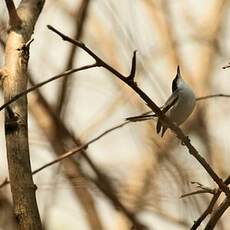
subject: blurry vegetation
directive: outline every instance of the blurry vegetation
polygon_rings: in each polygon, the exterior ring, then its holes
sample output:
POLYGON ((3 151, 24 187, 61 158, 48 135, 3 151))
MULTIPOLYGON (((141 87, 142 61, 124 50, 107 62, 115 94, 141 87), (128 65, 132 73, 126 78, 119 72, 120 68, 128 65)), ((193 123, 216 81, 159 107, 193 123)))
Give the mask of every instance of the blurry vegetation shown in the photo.
MULTIPOLYGON (((137 50, 136 82, 160 107, 170 93, 172 80, 176 72, 176 65, 181 66, 183 76, 192 86, 197 97, 218 93, 230 94, 230 87, 229 69, 221 69, 230 59, 229 32, 229 1, 219 0, 194 1, 190 0, 82 0, 75 1, 65 0, 47 1, 36 25, 30 50, 28 82, 30 87, 58 73, 90 63, 92 59, 77 47, 62 41, 58 36, 47 29, 46 25, 50 24, 72 38, 82 41, 99 56, 113 67, 126 75, 129 74, 133 50, 137 50)), ((37 193, 39 211, 45 229, 98 229, 121 230, 130 229, 135 221, 142 223, 150 229, 190 229, 210 204, 213 194, 207 193, 186 196, 180 200, 180 196, 204 188, 215 189, 216 185, 200 165, 188 154, 186 149, 169 129, 163 139, 155 133, 155 121, 148 121, 128 124, 107 134, 75 156, 63 161, 57 166, 51 166, 33 177, 38 188, 37 193)), ((35 169, 77 146, 80 146, 103 132, 123 122, 126 117, 143 113, 149 110, 142 100, 126 85, 104 69, 96 68, 75 73, 72 77, 65 77, 36 90, 28 95, 29 117, 29 139, 32 168, 35 169)), ((229 162, 230 124, 228 114, 230 108, 229 99, 224 97, 216 97, 205 100, 198 101, 195 111, 181 128, 190 137, 191 142, 219 176, 224 179, 229 176, 229 162)), ((4 48, 7 37, 8 25, 8 16, 4 1, 2 0, 0 11, 0 64, 4 65, 4 48)), ((2 215, 6 215, 5 210, 11 208, 10 195, 10 190, 5 187, 0 194, 0 207, 2 211, 0 215, 0 228, 5 229, 13 229, 2 215)), ((230 224, 227 210, 218 222, 216 229, 227 230, 230 224)), ((1 133, 1 168, 7 169, 4 135, 1 133)), ((200 229, 204 229, 210 218, 210 214, 200 225, 200 229)), ((214 212, 225 196, 221 194, 214 208, 214 212)), ((8 176, 7 170, 1 170, 2 181, 8 176)), ((7 217, 10 222, 15 222, 11 211, 7 217)), ((0 114, 3 133, 3 113, 0 114)))

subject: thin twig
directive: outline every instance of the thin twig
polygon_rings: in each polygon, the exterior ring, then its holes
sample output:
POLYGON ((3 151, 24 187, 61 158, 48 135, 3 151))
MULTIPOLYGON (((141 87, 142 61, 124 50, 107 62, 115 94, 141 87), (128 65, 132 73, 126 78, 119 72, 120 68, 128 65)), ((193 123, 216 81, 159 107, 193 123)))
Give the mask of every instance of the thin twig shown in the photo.
POLYGON ((35 174, 44 169, 47 168, 47 167, 59 162, 79 152, 82 150, 87 149, 89 145, 95 142, 107 134, 113 131, 123 127, 124 126, 130 122, 126 121, 105 131, 96 137, 79 147, 73 149, 63 154, 59 157, 58 157, 54 160, 33 171, 32 175, 33 174, 35 174))
POLYGON ((207 190, 202 189, 198 190, 188 193, 181 195, 180 198, 184 198, 192 195, 202 194, 205 193, 214 194, 214 191, 210 189, 211 190, 207 190))
MULTIPOLYGON (((89 145, 95 142, 100 139, 104 136, 111 132, 120 128, 121 128, 131 122, 127 121, 126 121, 103 132, 101 134, 84 144, 79 147, 74 148, 71 150, 65 153, 58 157, 54 160, 44 165, 37 169, 32 172, 33 175, 41 171, 49 166, 50 166, 59 162, 81 151, 88 148, 89 145)), ((10 183, 11 182, 7 179, 6 179, 0 184, 0 188, 5 186, 6 185, 10 183)))
POLYGON ((87 65, 74 69, 66 71, 65 72, 54 76, 49 79, 42 82, 18 94, 11 99, 7 102, 1 106, 0 107, 0 111, 2 110, 12 103, 17 100, 21 97, 38 88, 48 83, 58 79, 62 77, 68 76, 73 73, 84 70, 95 67, 97 67, 97 64, 90 64, 92 65, 87 65))
POLYGON ((225 94, 219 93, 221 94, 213 94, 209 95, 196 98, 196 101, 204 100, 217 97, 221 97, 230 98, 230 94, 225 94))
POLYGON ((191 184, 196 185, 196 187, 201 189, 204 190, 208 191, 213 194, 217 193, 216 192, 216 189, 212 189, 206 186, 205 186, 199 182, 196 182, 192 181, 191 184))
POLYGON ((48 29, 49 29, 57 34, 65 41, 67 41, 79 47, 89 54, 89 55, 95 59, 98 65, 98 66, 102 66, 106 69, 108 70, 115 75, 120 79, 123 81, 126 81, 126 77, 124 76, 119 72, 111 66, 106 63, 100 58, 92 51, 87 47, 86 48, 85 44, 79 41, 73 39, 65 35, 50 25, 47 25, 48 29))

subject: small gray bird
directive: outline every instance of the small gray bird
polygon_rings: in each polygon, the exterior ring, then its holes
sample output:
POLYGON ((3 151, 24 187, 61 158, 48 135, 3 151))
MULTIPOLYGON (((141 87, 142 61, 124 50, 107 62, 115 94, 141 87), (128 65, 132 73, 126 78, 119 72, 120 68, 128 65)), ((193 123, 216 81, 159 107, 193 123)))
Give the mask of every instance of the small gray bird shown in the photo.
MULTIPOLYGON (((192 112, 194 109, 196 101, 195 95, 194 95, 193 91, 189 85, 182 79, 179 66, 177 68, 177 73, 172 83, 172 93, 171 95, 162 107, 162 111, 171 121, 176 123, 178 125, 182 124, 189 116, 192 112)), ((150 114, 152 115, 144 115, 126 118, 126 120, 128 120, 134 122, 147 120, 152 119, 157 116, 154 114, 150 114)), ((168 127, 159 119, 158 118, 156 129, 157 133, 161 133, 162 138, 163 136, 166 131, 168 127)))

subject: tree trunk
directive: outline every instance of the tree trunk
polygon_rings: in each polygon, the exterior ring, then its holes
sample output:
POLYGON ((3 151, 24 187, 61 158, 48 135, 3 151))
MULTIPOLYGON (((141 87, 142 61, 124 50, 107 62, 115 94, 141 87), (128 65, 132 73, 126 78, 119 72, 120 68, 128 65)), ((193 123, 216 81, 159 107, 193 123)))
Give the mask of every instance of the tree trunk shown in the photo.
MULTIPOLYGON (((42 229, 42 227, 36 200, 35 193, 36 187, 33 182, 30 162, 28 138, 27 115, 27 97, 24 96, 7 107, 5 113, 5 129, 7 153, 8 164, 10 181, 14 207, 14 211, 19 224, 20 229, 37 230, 42 229)), ((6 0, 6 4, 10 15, 10 29, 5 48, 5 66, 2 72, 4 97, 5 103, 13 97, 27 88, 27 66, 29 55, 29 44, 27 43, 31 36, 36 22, 45 1, 37 0, 22 0, 17 10, 15 9, 13 1, 6 0)))

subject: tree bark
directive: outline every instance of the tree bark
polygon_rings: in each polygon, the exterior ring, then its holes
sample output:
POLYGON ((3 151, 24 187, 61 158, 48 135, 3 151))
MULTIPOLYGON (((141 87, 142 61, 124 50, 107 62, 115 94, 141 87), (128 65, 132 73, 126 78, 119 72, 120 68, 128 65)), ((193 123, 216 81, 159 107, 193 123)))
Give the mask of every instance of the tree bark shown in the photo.
MULTIPOLYGON (((5 113, 5 132, 8 164, 14 208, 14 210, 20 229, 33 229, 37 230, 42 228, 40 217, 36 201, 35 193, 36 187, 33 182, 30 162, 28 138, 27 115, 27 97, 24 96, 7 107, 5 113)), ((17 10, 15 8, 12 0, 6 0, 6 4, 9 12, 10 20, 10 29, 5 48, 5 65, 1 72, 3 79, 3 89, 5 103, 13 97, 27 88, 27 65, 29 57, 29 43, 27 43, 31 36, 36 22, 44 4, 44 0, 23 0, 21 1, 17 10)))

